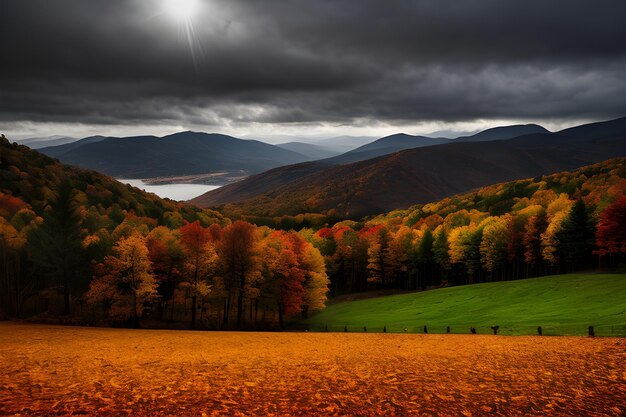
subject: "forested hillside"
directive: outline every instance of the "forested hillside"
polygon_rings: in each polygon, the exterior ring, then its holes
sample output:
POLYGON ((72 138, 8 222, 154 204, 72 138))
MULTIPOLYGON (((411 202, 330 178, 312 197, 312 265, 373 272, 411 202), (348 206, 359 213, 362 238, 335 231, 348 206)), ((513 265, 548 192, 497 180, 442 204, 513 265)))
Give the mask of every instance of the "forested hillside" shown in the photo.
POLYGON ((66 166, 27 147, 9 143, 3 136, 0 143, 0 316, 29 317, 35 315, 40 319, 59 316, 75 322, 126 325, 171 325, 208 328, 278 326, 286 318, 323 309, 327 291, 327 278, 324 262, 318 250, 295 233, 260 228, 244 222, 233 223, 216 212, 161 199, 92 171, 66 166))
POLYGON ((357 220, 365 216, 438 200, 453 195, 497 183, 573 169, 615 157, 626 157, 626 117, 616 120, 580 126, 554 133, 538 133, 507 140, 452 143, 405 150, 389 155, 354 163, 337 166, 322 165, 318 162, 282 167, 270 171, 272 187, 268 187, 268 173, 263 173, 207 193, 192 201, 205 207, 219 207, 222 212, 232 217, 236 216, 270 224, 279 224, 284 216, 302 216, 308 213, 324 216, 330 221, 341 219, 357 220))
POLYGON ((432 287, 514 279, 602 267, 616 267, 626 254, 626 159, 619 158, 582 168, 578 170, 494 185, 432 203, 414 206, 409 209, 394 211, 363 222, 345 221, 317 230, 305 229, 300 233, 308 235, 326 258, 334 294, 347 293, 373 288, 422 289, 432 287))

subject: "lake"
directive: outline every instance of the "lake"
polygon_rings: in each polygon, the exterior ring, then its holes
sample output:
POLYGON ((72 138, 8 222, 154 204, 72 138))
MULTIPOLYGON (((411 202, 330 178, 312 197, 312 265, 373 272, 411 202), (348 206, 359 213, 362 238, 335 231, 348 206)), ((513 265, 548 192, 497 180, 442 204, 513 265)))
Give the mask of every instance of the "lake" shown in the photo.
POLYGON ((216 185, 194 184, 172 184, 154 185, 146 184, 142 179, 116 179, 119 181, 157 195, 163 198, 167 198, 178 201, 183 201, 192 199, 214 189, 220 188, 221 187, 216 185))

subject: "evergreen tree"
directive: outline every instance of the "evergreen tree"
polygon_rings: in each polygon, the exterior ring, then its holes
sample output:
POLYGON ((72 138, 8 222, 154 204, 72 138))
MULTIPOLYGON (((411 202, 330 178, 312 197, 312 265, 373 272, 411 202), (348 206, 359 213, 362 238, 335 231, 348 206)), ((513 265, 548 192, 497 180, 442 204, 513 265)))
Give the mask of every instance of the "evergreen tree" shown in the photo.
POLYGON ((595 244, 595 229, 586 206, 582 200, 578 200, 572 207, 564 221, 561 228, 557 234, 557 239, 558 245, 557 249, 560 259, 575 269, 589 266, 592 252, 595 244))
POLYGON ((39 272, 53 278, 63 289, 63 311, 65 315, 70 313, 71 294, 75 291, 82 291, 89 285, 88 279, 84 284, 82 289, 78 278, 83 277, 89 278, 88 267, 82 246, 81 227, 81 218, 77 210, 77 206, 74 200, 74 191, 72 185, 67 179, 60 184, 55 200, 51 202, 45 212, 43 224, 29 235, 28 241, 32 252, 33 267, 39 272))
POLYGON ((422 286, 435 284, 432 271, 432 268, 434 256, 433 252, 434 238, 432 233, 428 228, 424 233, 419 243, 416 255, 419 265, 420 273, 422 276, 422 286))
POLYGON ((440 271, 440 278, 447 278, 447 272, 451 267, 450 260, 448 239, 444 229, 442 227, 435 237, 432 248, 433 257, 434 261, 438 266, 440 271))

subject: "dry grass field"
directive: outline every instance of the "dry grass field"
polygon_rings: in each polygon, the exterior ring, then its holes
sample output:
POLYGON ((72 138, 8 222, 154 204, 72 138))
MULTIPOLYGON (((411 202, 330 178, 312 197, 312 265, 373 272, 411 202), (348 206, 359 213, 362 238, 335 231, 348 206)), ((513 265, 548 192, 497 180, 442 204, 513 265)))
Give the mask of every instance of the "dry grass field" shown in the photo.
POLYGON ((444 335, 204 332, 138 330, 48 326, 0 322, 0 415, 335 415, 356 416, 409 415, 472 416, 487 415, 557 415, 620 416, 626 412, 626 339, 567 337, 520 337, 473 335, 444 335))

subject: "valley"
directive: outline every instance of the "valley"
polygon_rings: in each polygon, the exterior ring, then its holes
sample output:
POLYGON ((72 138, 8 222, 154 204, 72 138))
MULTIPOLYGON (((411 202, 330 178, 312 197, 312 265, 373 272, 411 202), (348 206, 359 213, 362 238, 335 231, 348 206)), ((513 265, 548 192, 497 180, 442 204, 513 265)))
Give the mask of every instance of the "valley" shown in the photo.
POLYGON ((177 201, 187 201, 209 191, 214 190, 220 187, 216 185, 207 185, 199 183, 173 182, 169 182, 172 180, 150 179, 146 180, 134 179, 120 179, 116 179, 121 182, 138 188, 146 192, 155 194, 162 198, 166 198, 177 201))

